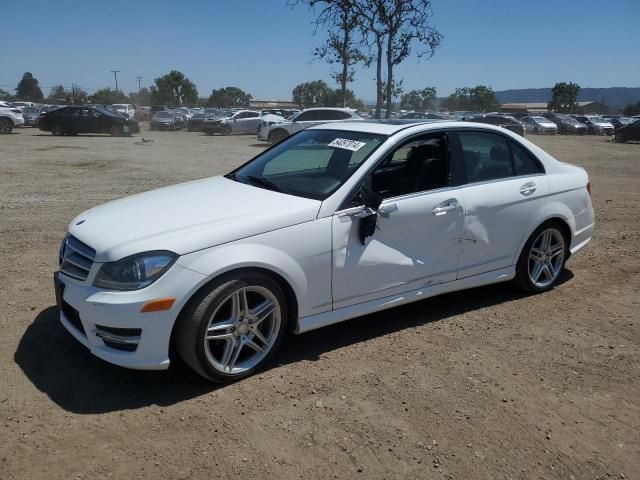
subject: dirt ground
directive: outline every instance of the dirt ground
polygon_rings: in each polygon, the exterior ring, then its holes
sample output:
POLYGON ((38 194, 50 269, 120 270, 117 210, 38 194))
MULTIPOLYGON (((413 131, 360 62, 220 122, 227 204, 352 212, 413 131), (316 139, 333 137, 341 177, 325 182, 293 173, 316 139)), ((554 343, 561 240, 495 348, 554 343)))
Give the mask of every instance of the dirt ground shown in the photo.
POLYGON ((0 479, 150 478, 155 479, 245 478, 480 479, 523 478, 549 479, 640 478, 640 145, 606 143, 603 137, 529 137, 559 159, 585 166, 590 175, 598 227, 593 243, 569 261, 561 286, 541 296, 526 296, 507 284, 447 295, 357 319, 289 339, 274 365, 263 373, 230 386, 215 387, 178 364, 165 372, 137 372, 114 367, 93 357, 59 326, 52 288, 58 245, 70 219, 85 209, 122 196, 173 183, 223 173, 262 150, 253 137, 208 137, 198 133, 144 131, 131 139, 97 136, 57 137, 24 127, 0 139, 0 479), (141 144, 143 135, 154 143, 141 144))

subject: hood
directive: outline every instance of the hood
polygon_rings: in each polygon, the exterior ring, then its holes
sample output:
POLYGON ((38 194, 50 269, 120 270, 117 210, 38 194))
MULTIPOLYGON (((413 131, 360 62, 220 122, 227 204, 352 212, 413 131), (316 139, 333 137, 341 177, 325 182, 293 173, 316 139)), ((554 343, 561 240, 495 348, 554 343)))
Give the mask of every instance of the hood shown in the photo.
POLYGON ((117 200, 86 211, 71 221, 69 232, 81 241, 95 249, 97 262, 113 261, 137 253, 154 250, 170 250, 180 255, 315 219, 321 205, 320 201, 284 194, 244 184, 222 177, 212 177, 158 189, 117 200))

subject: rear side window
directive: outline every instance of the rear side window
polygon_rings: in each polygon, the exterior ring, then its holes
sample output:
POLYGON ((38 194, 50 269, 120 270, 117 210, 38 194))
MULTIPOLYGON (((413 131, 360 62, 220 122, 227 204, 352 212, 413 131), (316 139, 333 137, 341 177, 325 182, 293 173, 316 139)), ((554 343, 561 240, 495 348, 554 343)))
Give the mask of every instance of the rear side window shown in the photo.
POLYGON ((540 163, 533 155, 520 145, 500 135, 482 132, 460 132, 459 136, 468 183, 480 182, 516 176, 529 175, 544 173, 544 169, 540 163))
POLYGON ((297 116, 295 120, 296 121, 311 121, 316 120, 316 117, 317 111, 307 111, 309 112, 304 112, 297 116))
POLYGON ((322 110, 318 111, 317 120, 341 120, 351 118, 349 114, 345 112, 333 110, 322 110))
POLYGON ((542 173, 544 173, 542 166, 538 160, 529 152, 515 142, 509 142, 511 147, 511 151, 513 159, 515 172, 516 176, 525 175, 532 175, 542 173))
POLYGON ((460 132, 459 137, 462 149, 464 163, 468 182, 471 183, 491 180, 510 177, 514 175, 507 141, 503 136, 479 132, 460 132))

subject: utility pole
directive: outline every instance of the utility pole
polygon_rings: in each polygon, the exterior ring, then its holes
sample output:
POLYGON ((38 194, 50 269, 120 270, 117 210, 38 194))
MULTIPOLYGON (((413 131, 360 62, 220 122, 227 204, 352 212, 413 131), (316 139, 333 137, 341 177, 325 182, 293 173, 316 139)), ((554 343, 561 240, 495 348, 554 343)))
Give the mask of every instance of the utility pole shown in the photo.
POLYGON ((116 92, 118 92, 118 88, 117 75, 120 71, 116 70, 111 70, 111 71, 114 75, 115 82, 116 92))
POLYGON ((143 78, 142 76, 137 76, 136 78, 138 82, 139 88, 139 92, 141 89, 141 82, 143 78))

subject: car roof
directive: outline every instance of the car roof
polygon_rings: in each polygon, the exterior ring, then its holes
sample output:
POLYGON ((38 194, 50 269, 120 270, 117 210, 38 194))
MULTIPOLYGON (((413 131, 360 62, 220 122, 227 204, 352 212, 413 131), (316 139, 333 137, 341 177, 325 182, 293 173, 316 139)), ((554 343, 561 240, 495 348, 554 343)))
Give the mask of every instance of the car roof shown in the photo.
POLYGON ((331 110, 349 112, 355 112, 355 110, 349 108, 343 107, 313 107, 311 108, 307 108, 303 110, 304 112, 318 110, 331 110))
POLYGON ((343 131, 350 131, 372 133, 387 135, 392 135, 400 131, 407 129, 412 128, 412 132, 436 130, 440 129, 444 126, 452 128, 465 128, 481 129, 506 133, 504 128, 488 124, 459 121, 432 119, 424 120, 393 120, 371 121, 372 120, 335 122, 319 125, 309 128, 313 129, 343 131))

